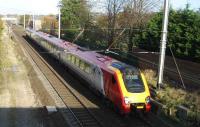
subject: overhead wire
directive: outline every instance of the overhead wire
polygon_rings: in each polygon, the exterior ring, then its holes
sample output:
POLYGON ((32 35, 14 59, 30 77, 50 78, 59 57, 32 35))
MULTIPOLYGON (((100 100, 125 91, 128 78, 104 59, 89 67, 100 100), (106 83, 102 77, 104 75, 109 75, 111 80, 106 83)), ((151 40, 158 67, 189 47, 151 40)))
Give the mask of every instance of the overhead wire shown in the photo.
POLYGON ((179 68, 174 54, 171 48, 171 46, 169 46, 170 51, 172 55, 173 60, 177 69, 177 71, 179 75, 183 88, 186 89, 185 83, 184 82, 179 68))
POLYGON ((82 29, 82 30, 76 37, 72 42, 73 43, 78 40, 83 33, 84 33, 85 29, 82 29))

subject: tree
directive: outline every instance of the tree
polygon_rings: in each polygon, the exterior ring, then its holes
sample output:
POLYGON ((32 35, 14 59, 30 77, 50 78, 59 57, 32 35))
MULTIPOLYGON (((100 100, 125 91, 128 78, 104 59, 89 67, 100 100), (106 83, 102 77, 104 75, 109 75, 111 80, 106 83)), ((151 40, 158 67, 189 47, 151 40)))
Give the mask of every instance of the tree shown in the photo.
POLYGON ((82 28, 86 25, 85 24, 88 20, 89 10, 86 0, 62 0, 62 5, 63 5, 61 10, 62 16, 62 23, 63 25, 61 26, 68 28, 82 28))
MULTIPOLYGON (((169 22, 168 47, 170 46, 175 54, 178 57, 192 60, 200 62, 200 15, 196 12, 192 10, 189 9, 189 6, 185 7, 187 8, 180 10, 176 10, 178 11, 171 9, 170 11, 169 22)), ((140 42, 139 46, 146 49, 155 51, 159 51, 160 38, 162 25, 162 21, 163 13, 159 11, 148 24, 147 27, 148 30, 144 32, 140 35, 138 37, 140 38, 136 41, 140 42)))
POLYGON ((107 22, 108 34, 107 32, 108 36, 108 45, 111 45, 114 41, 115 36, 116 38, 116 33, 115 29, 117 28, 118 15, 120 12, 121 11, 122 11, 124 3, 125 3, 125 0, 106 0, 106 4, 107 16, 107 22))
POLYGON ((156 9, 154 8, 159 8, 160 6, 160 0, 128 0, 124 8, 123 17, 124 17, 121 23, 122 25, 123 23, 124 27, 129 28, 128 33, 128 38, 129 50, 131 51, 134 44, 133 39, 134 35, 138 32, 142 33, 141 32, 141 31, 145 26, 147 23, 151 18, 153 14, 152 11, 156 9))
POLYGON ((58 23, 58 22, 55 15, 47 15, 49 16, 44 16, 42 20, 42 29, 43 31, 48 33, 52 35, 57 35, 58 23))
POLYGON ((62 3, 61 14, 62 23, 61 24, 61 33, 65 35, 61 37, 70 41, 72 41, 76 36, 79 32, 78 28, 79 29, 82 29, 86 27, 86 25, 90 20, 90 14, 89 7, 86 0, 62 0, 61 3, 62 3))

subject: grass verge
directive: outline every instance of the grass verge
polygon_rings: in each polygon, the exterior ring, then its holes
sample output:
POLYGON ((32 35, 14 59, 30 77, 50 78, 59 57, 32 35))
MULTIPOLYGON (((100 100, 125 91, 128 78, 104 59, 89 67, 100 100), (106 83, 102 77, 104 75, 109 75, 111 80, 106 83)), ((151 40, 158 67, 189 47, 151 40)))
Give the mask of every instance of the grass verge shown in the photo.
MULTIPOLYGON (((163 104, 167 107, 167 111, 166 115, 170 116, 171 118, 175 120, 179 120, 177 117, 178 107, 181 106, 186 107, 184 108, 188 109, 187 117, 184 122, 186 122, 187 126, 193 126, 200 123, 200 90, 198 90, 194 92, 189 92, 179 88, 172 87, 173 82, 167 81, 166 80, 164 86, 166 87, 159 90, 155 90, 157 94, 156 95, 154 99, 159 102, 163 104)), ((157 82, 157 75, 155 71, 151 70, 144 70, 143 72, 146 78, 148 83, 151 87, 156 88, 157 82)), ((181 123, 181 120, 180 121, 181 123)))

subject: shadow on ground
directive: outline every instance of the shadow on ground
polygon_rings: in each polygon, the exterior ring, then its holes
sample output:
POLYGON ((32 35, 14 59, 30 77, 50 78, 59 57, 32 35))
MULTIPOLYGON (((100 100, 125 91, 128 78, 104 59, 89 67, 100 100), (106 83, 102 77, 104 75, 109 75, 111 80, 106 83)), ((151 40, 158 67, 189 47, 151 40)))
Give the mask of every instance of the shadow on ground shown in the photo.
POLYGON ((65 127, 63 126, 67 127, 67 124, 59 113, 53 113, 49 115, 48 114, 45 108, 17 108, 19 107, 13 108, 5 108, 1 107, 0 110, 0 127, 65 127))

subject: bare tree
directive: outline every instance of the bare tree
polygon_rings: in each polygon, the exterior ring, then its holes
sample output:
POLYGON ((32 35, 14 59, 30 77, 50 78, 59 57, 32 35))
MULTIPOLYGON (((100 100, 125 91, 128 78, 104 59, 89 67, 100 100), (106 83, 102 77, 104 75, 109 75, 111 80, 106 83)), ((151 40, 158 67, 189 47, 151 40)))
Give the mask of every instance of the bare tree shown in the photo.
POLYGON ((129 29, 128 35, 129 45, 129 50, 132 50, 133 44, 133 39, 135 31, 135 29, 142 30, 142 29, 146 24, 148 22, 152 15, 152 12, 158 10, 156 9, 160 9, 160 1, 162 0, 128 0, 126 3, 125 7, 124 5, 124 16, 123 14, 124 19, 121 24, 125 26, 123 27, 128 27, 129 29))
POLYGON ((107 16, 107 21, 108 25, 107 23, 108 33, 108 45, 111 45, 114 41, 115 35, 116 37, 116 32, 115 30, 117 26, 117 20, 119 12, 122 11, 125 3, 125 0, 106 0, 106 4, 107 16))

